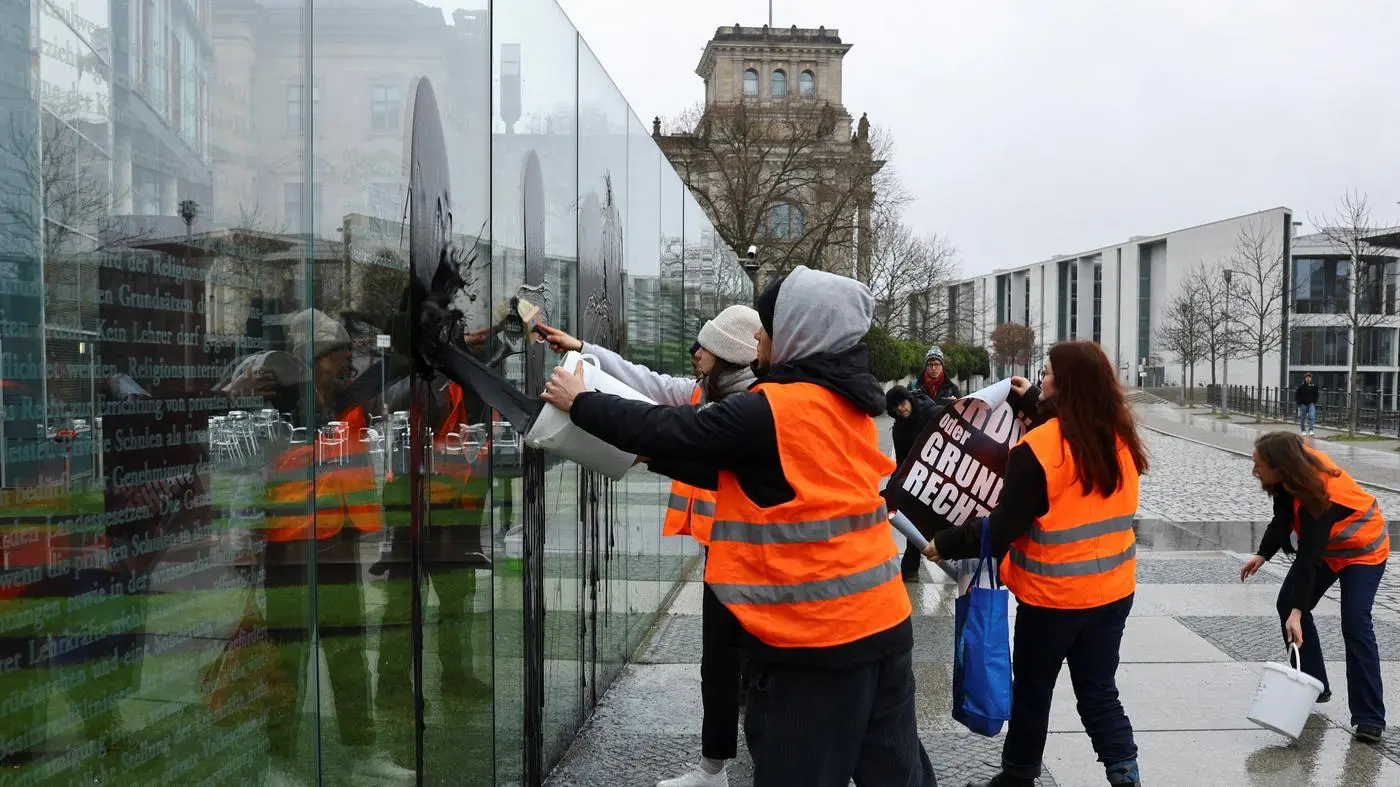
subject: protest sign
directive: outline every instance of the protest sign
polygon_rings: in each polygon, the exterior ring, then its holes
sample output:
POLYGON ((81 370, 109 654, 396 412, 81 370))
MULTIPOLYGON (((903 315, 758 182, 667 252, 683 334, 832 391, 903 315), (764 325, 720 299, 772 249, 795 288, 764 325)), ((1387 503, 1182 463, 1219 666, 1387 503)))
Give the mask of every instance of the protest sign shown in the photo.
POLYGON ((1008 401, 1011 394, 1010 381, 1005 380, 986 387, 947 406, 926 428, 887 485, 886 496, 889 506, 909 518, 925 536, 984 517, 996 506, 1000 498, 1008 453, 1030 427, 1029 421, 1018 414, 1008 401))

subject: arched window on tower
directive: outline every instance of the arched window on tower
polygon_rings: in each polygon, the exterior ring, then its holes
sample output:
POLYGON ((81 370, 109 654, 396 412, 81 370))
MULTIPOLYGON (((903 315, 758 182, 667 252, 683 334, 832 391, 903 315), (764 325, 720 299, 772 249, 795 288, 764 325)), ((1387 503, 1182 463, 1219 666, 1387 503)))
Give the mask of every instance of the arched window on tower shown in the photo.
POLYGON ((799 96, 803 98, 810 98, 815 97, 815 77, 812 71, 808 70, 804 70, 799 77, 799 96))
POLYGON ((785 98, 788 94, 788 84, 786 72, 781 69, 777 69, 772 73, 771 80, 771 95, 775 98, 785 98))
POLYGON ((783 202, 772 205, 768 211, 766 234, 768 239, 779 241, 799 241, 805 233, 805 218, 800 208, 794 204, 783 202))
POLYGON ((759 90, 759 76, 757 70, 753 69, 749 69, 744 72, 743 79, 742 92, 745 97, 757 97, 759 90))

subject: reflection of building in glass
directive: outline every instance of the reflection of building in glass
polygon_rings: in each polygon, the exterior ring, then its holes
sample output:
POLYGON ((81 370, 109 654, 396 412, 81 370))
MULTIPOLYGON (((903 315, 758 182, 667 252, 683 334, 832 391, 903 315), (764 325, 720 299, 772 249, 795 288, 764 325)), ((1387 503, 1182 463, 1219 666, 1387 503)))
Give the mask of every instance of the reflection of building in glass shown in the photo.
MULTIPOLYGON (((481 151, 463 140, 479 138, 488 119, 478 109, 490 101, 487 83, 471 74, 489 37, 489 17, 483 12, 455 11, 449 23, 441 10, 407 0, 316 3, 316 70, 308 85, 304 55, 306 3, 296 0, 222 0, 215 5, 214 48, 219 84, 214 107, 213 147, 220 175, 213 219, 219 223, 271 232, 309 233, 334 239, 346 214, 357 213, 384 220, 401 220, 405 206, 404 137, 414 80, 421 76, 454 89, 438 92, 452 163, 466 172, 483 164, 481 151), (311 156, 314 183, 306 183, 306 157, 311 156)), ((485 205, 471 204, 471 191, 458 209, 463 218, 485 216, 485 205)))

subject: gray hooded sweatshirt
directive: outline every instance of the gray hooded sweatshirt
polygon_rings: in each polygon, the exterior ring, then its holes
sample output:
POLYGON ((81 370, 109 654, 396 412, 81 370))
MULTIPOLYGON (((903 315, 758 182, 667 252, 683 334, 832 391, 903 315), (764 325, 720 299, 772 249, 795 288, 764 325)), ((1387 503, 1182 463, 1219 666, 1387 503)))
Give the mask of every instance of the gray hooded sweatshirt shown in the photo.
MULTIPOLYGON (((778 447, 773 411, 762 392, 740 392, 704 408, 655 406, 589 391, 577 397, 570 412, 573 422, 584 430, 624 450, 649 458, 652 471, 702 488, 716 489, 720 471, 732 472, 745 496, 760 507, 773 507, 792 500, 795 494, 787 481, 778 447)), ((799 267, 773 292, 760 299, 758 310, 773 336, 772 362, 760 382, 778 384, 804 382, 820 385, 842 395, 872 415, 885 411, 885 393, 868 370, 868 355, 861 339, 868 329, 874 302, 867 288, 852 279, 799 267)), ((913 631, 907 622, 861 640, 830 648, 772 648, 753 640, 743 643, 748 656, 758 664, 764 661, 839 667, 867 664, 910 651, 913 631)))

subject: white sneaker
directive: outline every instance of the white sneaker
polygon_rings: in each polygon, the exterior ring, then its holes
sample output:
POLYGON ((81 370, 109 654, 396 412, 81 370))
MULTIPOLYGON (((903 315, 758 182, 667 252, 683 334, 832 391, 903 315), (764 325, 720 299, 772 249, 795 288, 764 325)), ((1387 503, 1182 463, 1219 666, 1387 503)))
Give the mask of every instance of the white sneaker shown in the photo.
POLYGON ((1308 433, 1309 436, 1315 436, 1315 430, 1311 430, 1311 428, 1308 433))
POLYGON ((416 783, 416 771, 412 769, 401 767, 384 754, 374 754, 361 759, 355 768, 354 776, 357 783, 381 784, 411 784, 416 783))
POLYGON ((678 777, 657 782, 657 787, 728 787, 729 783, 726 767, 716 774, 709 774, 698 768, 688 772, 678 777))

